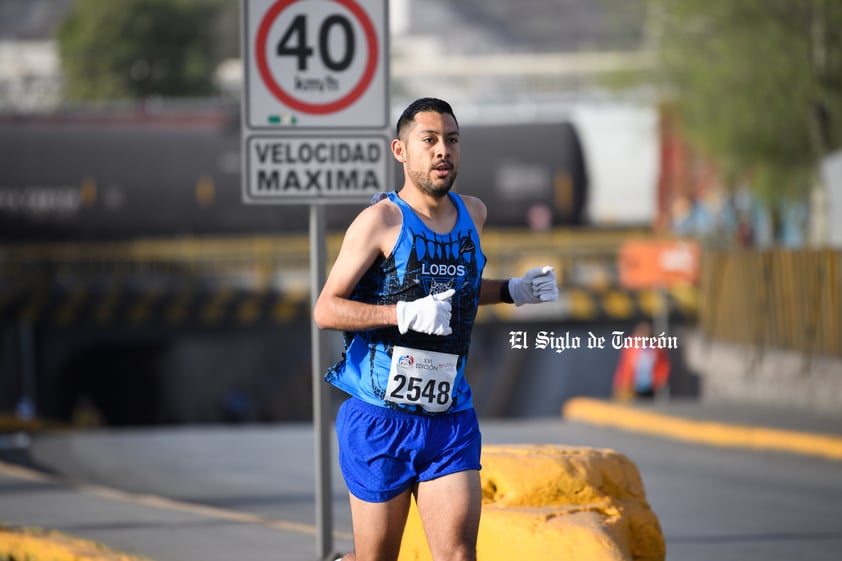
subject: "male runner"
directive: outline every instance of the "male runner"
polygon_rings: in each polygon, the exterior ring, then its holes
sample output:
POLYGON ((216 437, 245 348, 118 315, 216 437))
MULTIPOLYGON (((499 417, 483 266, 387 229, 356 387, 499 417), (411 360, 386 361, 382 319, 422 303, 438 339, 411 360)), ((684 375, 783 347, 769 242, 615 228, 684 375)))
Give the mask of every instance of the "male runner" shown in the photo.
POLYGON ((481 436, 464 372, 477 305, 504 302, 520 305, 555 300, 559 293, 551 266, 530 270, 522 278, 491 280, 481 278, 485 262, 479 236, 486 219, 486 207, 478 198, 450 193, 459 168, 459 126, 449 104, 436 98, 422 98, 409 105, 399 119, 391 153, 403 166, 405 181, 401 190, 387 194, 360 213, 347 230, 337 258, 314 309, 314 320, 320 328, 345 330, 345 352, 342 360, 326 372, 326 381, 352 395, 340 408, 336 421, 340 466, 350 493, 355 551, 342 558, 348 561, 395 561, 413 493, 434 561, 474 561, 481 508, 480 466, 481 436))

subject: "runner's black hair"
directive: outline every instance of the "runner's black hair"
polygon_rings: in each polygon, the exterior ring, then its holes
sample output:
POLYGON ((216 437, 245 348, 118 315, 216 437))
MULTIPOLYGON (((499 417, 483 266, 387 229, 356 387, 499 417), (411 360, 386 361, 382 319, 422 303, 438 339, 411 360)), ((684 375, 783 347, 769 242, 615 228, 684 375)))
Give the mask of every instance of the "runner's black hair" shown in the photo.
MULTIPOLYGON (((397 122, 396 129, 397 138, 401 138, 401 134, 409 124, 413 122, 415 115, 421 112, 426 112, 430 111, 442 114, 447 114, 453 117, 454 121, 456 120, 453 110, 449 103, 441 99, 430 97, 425 97, 416 100, 409 105, 403 112, 397 122)), ((458 120, 456 123, 458 128, 458 120)))

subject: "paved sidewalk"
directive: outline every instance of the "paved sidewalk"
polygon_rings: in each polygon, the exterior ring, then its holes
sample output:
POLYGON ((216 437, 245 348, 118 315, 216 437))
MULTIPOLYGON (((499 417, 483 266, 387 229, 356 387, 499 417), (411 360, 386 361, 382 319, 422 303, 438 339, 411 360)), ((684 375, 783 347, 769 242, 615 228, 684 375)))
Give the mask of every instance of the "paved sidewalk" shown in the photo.
MULTIPOLYGON (((31 561, 128 561, 131 555, 166 561, 209 561, 234 559, 238 561, 297 560, 315 560, 315 528, 309 525, 281 521, 259 515, 99 487, 74 484, 41 472, 8 463, 0 463, 0 522, 11 527, 37 526, 119 547, 123 553, 96 549, 96 556, 71 551, 74 545, 58 536, 47 536, 52 548, 50 555, 42 540, 21 545, 31 561), (67 549, 64 556, 56 555, 62 548, 67 549)), ((842 415, 822 415, 783 409, 683 401, 620 404, 585 398, 568 401, 563 411, 565 420, 711 445, 773 450, 824 457, 842 461, 842 415)), ((7 446, 26 445, 26 435, 0 434, 7 446)), ((11 535, 0 528, 0 560, 9 553, 2 548, 19 535, 11 535)), ((336 539, 337 547, 347 547, 351 537, 342 532, 336 539)), ((28 558, 18 553, 15 558, 28 558)))
MULTIPOLYGON (((7 527, 29 527, 35 520, 40 528, 60 528, 64 535, 82 536, 95 542, 118 544, 122 551, 100 551, 97 556, 83 555, 60 535, 52 536, 50 547, 45 547, 43 535, 19 545, 21 554, 15 558, 33 561, 130 561, 134 556, 162 561, 209 561, 216 560, 265 561, 275 559, 306 560, 315 559, 315 529, 309 526, 275 521, 256 515, 90 486, 71 485, 35 471, 0 462, 0 518, 7 527)), ((0 532, 0 559, 5 559, 4 543, 18 537, 0 532)))

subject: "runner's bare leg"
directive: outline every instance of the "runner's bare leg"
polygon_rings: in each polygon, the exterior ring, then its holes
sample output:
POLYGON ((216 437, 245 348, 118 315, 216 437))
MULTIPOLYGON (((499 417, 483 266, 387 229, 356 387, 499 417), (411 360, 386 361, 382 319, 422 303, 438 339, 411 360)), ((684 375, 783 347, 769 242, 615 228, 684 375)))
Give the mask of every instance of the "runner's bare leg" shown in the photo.
POLYGON ((476 539, 480 520, 482 493, 479 473, 475 469, 451 474, 418 484, 416 499, 420 516, 431 552, 433 561, 476 561, 476 539))
POLYGON ((388 501, 379 503, 372 503, 363 501, 350 494, 350 501, 353 527, 355 552, 344 556, 342 561, 395 561, 398 557, 402 537, 408 514, 412 490, 408 489, 400 495, 388 501))

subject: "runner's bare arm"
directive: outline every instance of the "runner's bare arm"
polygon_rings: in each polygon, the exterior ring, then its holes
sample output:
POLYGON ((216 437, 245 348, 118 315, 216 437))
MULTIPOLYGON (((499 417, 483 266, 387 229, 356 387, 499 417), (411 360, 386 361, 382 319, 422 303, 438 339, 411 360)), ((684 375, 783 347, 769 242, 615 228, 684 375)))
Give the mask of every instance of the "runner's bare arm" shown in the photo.
POLYGON ((338 255, 314 308, 314 321, 319 328, 354 331, 397 325, 396 305, 375 305, 350 300, 351 293, 363 275, 378 258, 382 258, 392 249, 401 225, 400 210, 386 200, 362 211, 347 230, 338 255))
POLYGON ((485 223, 487 218, 487 207, 481 200, 476 197, 466 195, 462 195, 462 199, 477 229, 477 236, 481 235, 485 223))
MULTIPOLYGON (((503 284, 508 282, 508 280, 483 278, 482 280, 479 298, 479 305, 496 304, 501 303, 501 288, 503 284)), ((487 208, 481 200, 475 197, 469 196, 463 196, 463 200, 470 213, 477 228, 478 236, 482 232, 487 216, 487 208)))
POLYGON ((479 301, 479 305, 498 304, 503 302, 501 298, 501 288, 503 284, 508 283, 508 279, 489 279, 483 278, 480 290, 479 301))
MULTIPOLYGON (((521 286, 527 286, 529 290, 522 290, 516 293, 517 298, 513 301, 508 289, 512 287, 509 283, 511 279, 482 279, 478 303, 484 305, 502 303, 515 303, 519 305, 526 303, 536 303, 558 299, 558 293, 554 275, 549 267, 552 280, 552 285, 548 283, 544 286, 540 286, 536 289, 530 285, 535 277, 542 277, 547 275, 546 269, 540 272, 536 269, 528 272, 523 279, 526 284, 520 283, 521 286), (507 299, 503 300, 504 286, 506 287, 507 299)), ((487 210, 484 204, 477 198, 468 196, 462 196, 477 228, 478 234, 482 231, 487 214, 487 210)), ((513 279, 517 281, 521 279, 513 279)))

